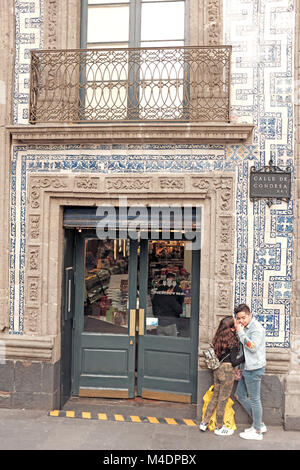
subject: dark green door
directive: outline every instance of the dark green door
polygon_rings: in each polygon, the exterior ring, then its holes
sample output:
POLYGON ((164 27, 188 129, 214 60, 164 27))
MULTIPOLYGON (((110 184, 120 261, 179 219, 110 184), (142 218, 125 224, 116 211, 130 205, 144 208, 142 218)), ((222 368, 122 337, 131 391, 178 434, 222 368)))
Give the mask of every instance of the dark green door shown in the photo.
POLYGON ((135 359, 136 343, 135 326, 136 302, 137 242, 123 239, 105 240, 97 240, 94 233, 77 234, 76 247, 76 294, 75 298, 76 310, 74 335, 73 388, 73 394, 77 396, 102 397, 115 397, 128 398, 134 396, 135 378, 135 359))
POLYGON ((138 395, 147 398, 189 403, 196 402, 197 390, 197 360, 198 338, 199 298, 200 268, 200 250, 192 250, 193 245, 187 241, 155 241, 141 240, 141 247, 139 281, 140 289, 139 307, 138 370, 137 378, 138 395))
POLYGON ((120 239, 98 240, 93 232, 83 232, 77 234, 76 245, 76 283, 73 364, 73 395, 82 396, 122 397, 129 398, 138 395, 146 398, 190 403, 196 402, 200 267, 200 250, 191 250, 191 243, 184 240, 143 240, 139 241, 120 239))
POLYGON ((60 370, 61 374, 61 399, 60 406, 62 407, 69 398, 71 393, 71 379, 72 375, 71 371, 72 357, 72 340, 73 332, 74 302, 75 287, 74 284, 74 230, 65 230, 64 235, 64 262, 63 285, 64 293, 62 306, 61 341, 62 357, 60 370))

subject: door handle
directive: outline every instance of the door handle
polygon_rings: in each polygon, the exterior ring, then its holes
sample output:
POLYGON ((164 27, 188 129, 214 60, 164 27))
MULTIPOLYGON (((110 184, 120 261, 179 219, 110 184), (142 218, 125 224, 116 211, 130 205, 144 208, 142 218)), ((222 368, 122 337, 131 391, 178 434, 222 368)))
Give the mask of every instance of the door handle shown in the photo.
POLYGON ((130 319, 129 332, 129 336, 134 337, 135 337, 136 323, 136 310, 134 309, 130 309, 130 319))
POLYGON ((145 310, 143 309, 139 309, 139 336, 143 336, 144 334, 144 328, 145 310))

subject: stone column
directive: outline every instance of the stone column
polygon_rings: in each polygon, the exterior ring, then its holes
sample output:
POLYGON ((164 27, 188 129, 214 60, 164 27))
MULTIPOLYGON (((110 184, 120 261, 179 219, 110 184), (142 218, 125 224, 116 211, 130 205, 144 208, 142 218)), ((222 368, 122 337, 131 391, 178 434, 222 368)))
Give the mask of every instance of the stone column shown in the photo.
POLYGON ((9 294, 8 280, 9 258, 9 192, 10 170, 10 139, 9 134, 6 129, 7 125, 11 124, 11 117, 12 113, 11 100, 13 84, 12 80, 13 76, 12 72, 13 68, 13 47, 14 27, 12 11, 14 10, 14 0, 8 0, 1 2, 0 9, 0 61, 1 65, 0 70, 0 202, 0 284, 0 335, 8 329, 9 323, 8 292, 9 294))
POLYGON ((289 372, 286 378, 285 403, 285 428, 288 430, 300 430, 300 310, 299 306, 300 302, 300 154, 300 89, 300 0, 295 0, 296 27, 295 36, 295 86, 294 91, 295 95, 295 151, 294 156, 295 174, 294 199, 295 220, 294 239, 293 279, 293 286, 291 316, 291 358, 289 372))

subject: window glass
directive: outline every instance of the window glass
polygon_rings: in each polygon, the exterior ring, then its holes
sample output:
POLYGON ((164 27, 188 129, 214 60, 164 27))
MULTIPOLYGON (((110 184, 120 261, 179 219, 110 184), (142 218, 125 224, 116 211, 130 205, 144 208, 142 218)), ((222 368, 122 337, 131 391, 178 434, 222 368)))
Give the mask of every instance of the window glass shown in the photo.
POLYGON ((126 4, 122 6, 92 7, 88 9, 88 28, 87 41, 88 43, 128 41, 129 35, 129 8, 126 4))
POLYGON ((104 240, 90 239, 85 241, 85 271, 84 316, 84 331, 96 333, 121 334, 128 334, 128 281, 129 240, 125 239, 104 240))
POLYGON ((149 262, 148 289, 146 311, 146 326, 147 334, 154 335, 185 337, 190 337, 191 296, 192 250, 188 249, 188 242, 180 241, 149 241, 149 262))
POLYGON ((160 3, 142 3, 141 28, 141 41, 156 40, 179 39, 184 39, 184 2, 164 2, 160 3))

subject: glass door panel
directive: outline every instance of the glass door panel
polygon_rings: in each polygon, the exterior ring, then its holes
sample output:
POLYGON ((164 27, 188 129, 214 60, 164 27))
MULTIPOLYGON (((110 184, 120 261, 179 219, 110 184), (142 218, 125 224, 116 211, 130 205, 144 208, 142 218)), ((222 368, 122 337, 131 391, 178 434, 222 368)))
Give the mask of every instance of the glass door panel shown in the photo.
POLYGON ((184 241, 160 241, 150 241, 148 248, 148 283, 146 313, 146 328, 147 334, 182 337, 190 337, 191 299, 192 251, 188 249, 188 242, 184 241))
POLYGON ((85 242, 85 280, 84 323, 84 331, 87 332, 128 335, 128 313, 129 309, 128 298, 128 286, 129 278, 128 274, 129 250, 129 240, 125 239, 106 240, 88 239, 85 242))

